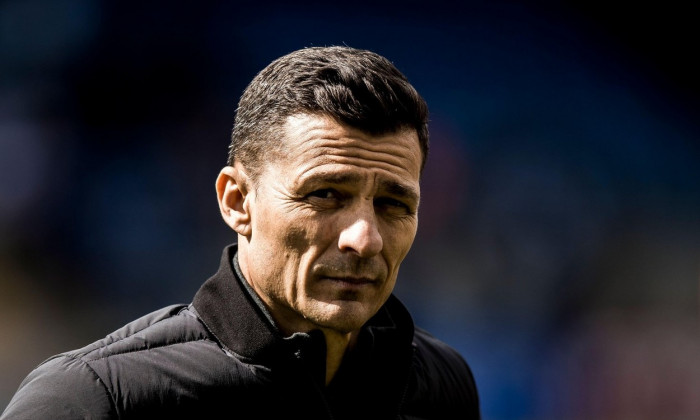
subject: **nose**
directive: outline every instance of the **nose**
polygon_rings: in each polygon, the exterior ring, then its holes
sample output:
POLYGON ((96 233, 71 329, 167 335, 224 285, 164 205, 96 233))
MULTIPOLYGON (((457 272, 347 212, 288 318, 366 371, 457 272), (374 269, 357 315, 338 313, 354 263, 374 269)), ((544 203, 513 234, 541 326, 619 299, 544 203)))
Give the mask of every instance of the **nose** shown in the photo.
POLYGON ((383 240, 378 228, 374 208, 370 211, 365 211, 360 214, 354 215, 350 222, 340 233, 338 246, 341 251, 348 252, 353 252, 363 258, 371 257, 379 253, 383 247, 383 240))

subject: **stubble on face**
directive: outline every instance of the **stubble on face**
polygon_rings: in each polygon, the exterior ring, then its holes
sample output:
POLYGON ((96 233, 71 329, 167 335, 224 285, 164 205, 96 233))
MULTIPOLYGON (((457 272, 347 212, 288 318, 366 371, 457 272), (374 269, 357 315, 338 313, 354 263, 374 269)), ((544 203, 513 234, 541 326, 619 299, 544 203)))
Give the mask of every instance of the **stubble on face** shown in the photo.
POLYGON ((400 263, 408 251, 415 235, 418 182, 421 155, 415 132, 405 132, 376 137, 367 135, 320 116, 303 115, 289 119, 285 128, 287 140, 286 158, 270 163, 259 179, 260 183, 254 202, 253 230, 250 239, 253 272, 248 275, 253 286, 284 330, 299 331, 320 327, 349 332, 358 329, 378 310, 392 291, 400 263), (353 228, 354 219, 367 217, 371 212, 371 222, 387 242, 375 255, 361 257, 355 250, 340 249, 338 240, 344 229, 353 228), (394 189, 387 191, 382 185, 402 185, 415 191, 408 213, 382 203, 406 199, 394 189))

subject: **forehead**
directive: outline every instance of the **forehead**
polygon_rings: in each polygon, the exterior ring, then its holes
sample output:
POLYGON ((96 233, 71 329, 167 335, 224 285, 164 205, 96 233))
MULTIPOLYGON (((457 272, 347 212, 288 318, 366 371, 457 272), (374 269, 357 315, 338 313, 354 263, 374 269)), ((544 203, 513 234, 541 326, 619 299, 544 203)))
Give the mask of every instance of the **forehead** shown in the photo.
POLYGON ((379 135, 373 135, 338 122, 332 118, 319 115, 299 114, 289 117, 283 126, 282 141, 282 157, 275 166, 290 176, 300 179, 310 176, 350 171, 354 173, 354 179, 363 174, 383 178, 399 179, 405 182, 418 182, 422 160, 422 156, 417 133, 412 128, 379 135))

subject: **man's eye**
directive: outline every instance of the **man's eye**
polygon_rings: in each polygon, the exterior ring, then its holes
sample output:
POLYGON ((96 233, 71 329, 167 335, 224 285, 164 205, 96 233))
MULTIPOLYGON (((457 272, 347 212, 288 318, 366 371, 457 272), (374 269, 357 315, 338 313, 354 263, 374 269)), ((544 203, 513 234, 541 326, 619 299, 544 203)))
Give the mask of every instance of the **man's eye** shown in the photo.
POLYGON ((375 200, 375 204, 386 208, 395 209, 401 210, 407 213, 413 213, 410 207, 402 201, 387 197, 383 198, 379 198, 375 200))
POLYGON ((322 210, 338 209, 343 205, 344 199, 341 193, 334 189, 327 188, 313 191, 309 193, 305 196, 305 201, 316 208, 322 210))
POLYGON ((334 199, 338 198, 338 194, 335 190, 331 189, 321 189, 312 192, 307 196, 311 197, 325 199, 334 199))

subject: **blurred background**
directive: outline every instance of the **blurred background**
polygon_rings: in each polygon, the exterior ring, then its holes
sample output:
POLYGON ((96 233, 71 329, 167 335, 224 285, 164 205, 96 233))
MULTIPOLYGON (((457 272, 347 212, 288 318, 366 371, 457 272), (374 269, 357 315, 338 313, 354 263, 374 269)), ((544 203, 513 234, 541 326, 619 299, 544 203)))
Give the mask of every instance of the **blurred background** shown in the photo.
POLYGON ((201 283, 217 270, 221 249, 235 238, 219 216, 213 182, 224 162, 237 99, 251 78, 274 58, 301 47, 341 44, 374 50, 393 61, 425 97, 431 109, 431 153, 423 179, 419 234, 403 266, 396 292, 413 312, 416 321, 459 350, 470 363, 479 386, 484 420, 605 419, 700 419, 700 349, 698 311, 700 272, 700 86, 696 59, 699 30, 690 10, 637 5, 630 7, 537 1, 421 2, 161 2, 74 0, 3 0, 0 5, 0 408, 4 409, 22 379, 35 365, 55 353, 83 346, 143 314, 172 303, 189 302, 201 283))

